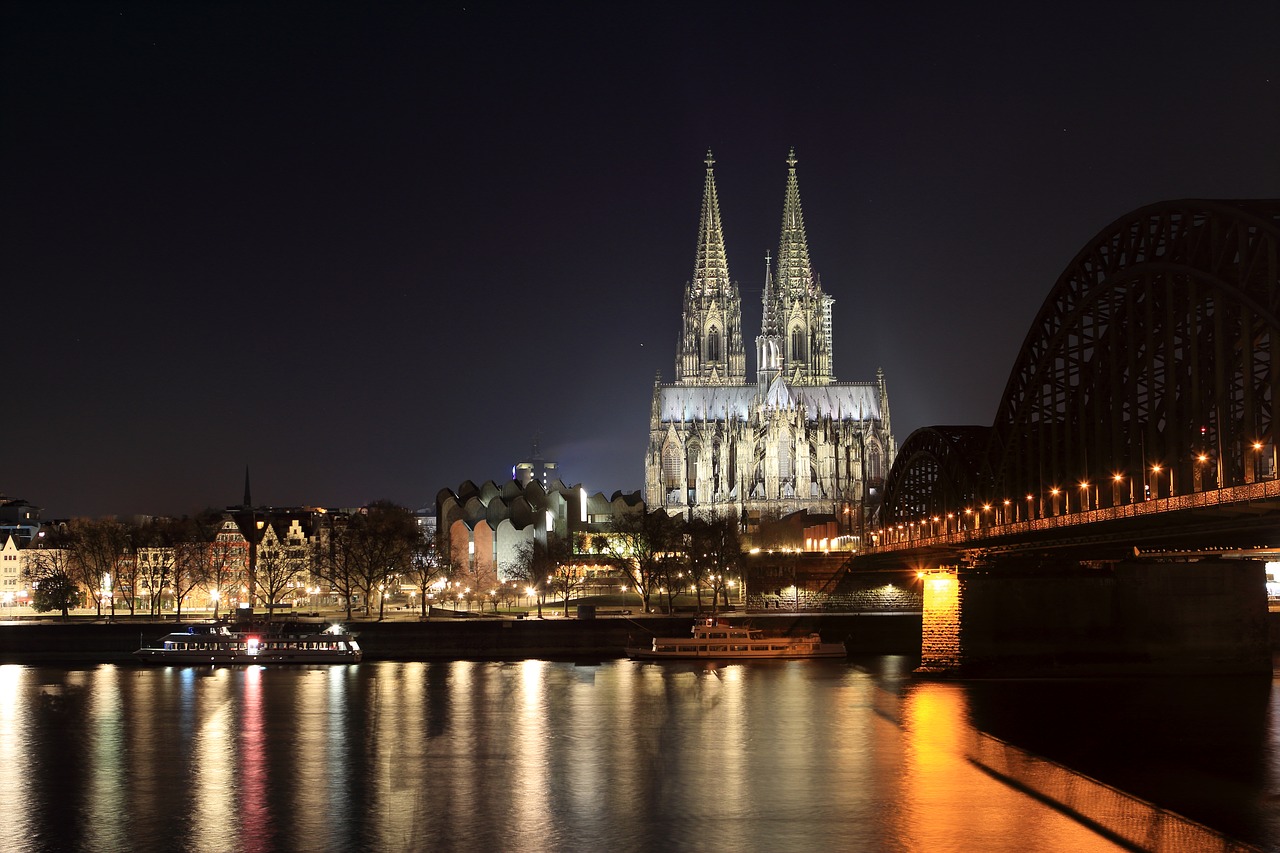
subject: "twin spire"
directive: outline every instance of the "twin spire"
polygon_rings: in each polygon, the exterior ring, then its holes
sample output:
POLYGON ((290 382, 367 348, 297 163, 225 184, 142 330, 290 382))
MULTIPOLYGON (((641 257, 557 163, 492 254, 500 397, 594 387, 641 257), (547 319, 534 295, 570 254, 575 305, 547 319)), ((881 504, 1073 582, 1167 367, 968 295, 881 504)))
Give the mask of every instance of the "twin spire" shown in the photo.
MULTIPOLYGON (((780 375, 795 383, 814 384, 832 381, 830 350, 830 307, 833 300, 824 294, 811 269, 796 174, 796 157, 793 147, 787 157, 788 170, 781 235, 776 259, 766 258, 761 335, 757 339, 757 383, 764 388, 780 375)), ((682 384, 738 385, 745 382, 745 355, 742 351, 738 287, 730 280, 713 169, 715 161, 709 149, 705 161, 706 171, 694 275, 686 289, 683 336, 676 363, 676 382, 682 384)))

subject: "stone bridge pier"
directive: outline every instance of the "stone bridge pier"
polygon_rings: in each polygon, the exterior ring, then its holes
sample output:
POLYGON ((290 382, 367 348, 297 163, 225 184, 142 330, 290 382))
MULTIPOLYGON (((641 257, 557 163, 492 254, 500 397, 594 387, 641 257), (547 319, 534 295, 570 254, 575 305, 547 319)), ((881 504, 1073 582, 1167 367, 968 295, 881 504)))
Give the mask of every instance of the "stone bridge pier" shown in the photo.
POLYGON ((1160 561, 1149 559, 1106 563, 998 557, 978 564, 944 568, 924 574, 921 672, 964 676, 1005 675, 1234 674, 1272 672, 1264 564, 1255 560, 1160 561))

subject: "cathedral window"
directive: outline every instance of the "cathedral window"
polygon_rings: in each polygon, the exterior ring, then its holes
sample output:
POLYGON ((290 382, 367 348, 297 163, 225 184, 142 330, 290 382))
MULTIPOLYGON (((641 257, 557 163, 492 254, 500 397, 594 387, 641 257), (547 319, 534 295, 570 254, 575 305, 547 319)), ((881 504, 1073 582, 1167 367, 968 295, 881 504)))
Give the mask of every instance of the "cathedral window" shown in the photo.
POLYGON ((708 334, 706 348, 707 355, 706 360, 710 362, 716 362, 721 360, 720 349, 720 333, 714 326, 708 334))
POLYGON ((778 475, 781 480, 785 480, 792 477, 792 462, 790 448, 785 443, 779 447, 778 464, 778 475))
POLYGON ((867 448, 866 455, 866 475, 869 480, 879 480, 883 478, 882 461, 882 457, 880 449, 877 445, 872 444, 867 448))
POLYGON ((791 340, 790 360, 797 362, 803 362, 807 360, 806 353, 806 344, 804 331, 798 326, 792 329, 791 340))
POLYGON ((673 445, 669 444, 664 449, 662 455, 662 467, 664 484, 667 489, 679 488, 682 472, 682 462, 679 450, 673 445))
POLYGON ((688 483, 688 488, 692 489, 696 487, 699 466, 698 461, 700 454, 700 447, 697 443, 692 443, 688 446, 687 455, 687 464, 686 468, 688 483))

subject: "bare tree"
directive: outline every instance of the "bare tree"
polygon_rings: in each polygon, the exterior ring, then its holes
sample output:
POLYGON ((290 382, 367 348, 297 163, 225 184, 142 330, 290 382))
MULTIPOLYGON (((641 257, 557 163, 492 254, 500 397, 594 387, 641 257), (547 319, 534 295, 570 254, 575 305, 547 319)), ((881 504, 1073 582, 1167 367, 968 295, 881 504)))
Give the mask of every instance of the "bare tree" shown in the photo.
POLYGON ((508 567, 512 577, 524 583, 535 592, 538 618, 543 616, 542 610, 547 594, 552 588, 553 579, 556 575, 559 563, 571 555, 560 540, 552 539, 547 543, 535 537, 516 545, 514 562, 508 567))
MULTIPOLYGON (((68 526, 65 536, 60 537, 60 543, 70 551, 69 568, 74 581, 94 595, 98 616, 102 617, 102 595, 94 594, 108 585, 106 579, 114 575, 128 544, 126 527, 113 519, 92 520, 86 519, 73 519, 68 526)), ((114 595, 112 595, 112 606, 114 609, 114 595)))
POLYGON ((136 529, 132 536, 136 555, 141 558, 139 568, 140 576, 148 592, 148 612, 152 615, 159 615, 162 611, 165 592, 173 580, 177 557, 177 545, 185 534, 182 521, 158 520, 147 523, 136 529))
POLYGON ((247 583, 249 545, 234 523, 222 517, 220 521, 220 529, 205 551, 205 566, 206 587, 214 601, 214 619, 219 618, 222 601, 226 600, 243 585, 247 583))
POLYGON ((687 526, 687 564, 697 591, 698 611, 702 608, 701 594, 703 589, 710 590, 712 614, 716 613, 721 596, 728 605, 728 586, 741 571, 743 564, 743 557, 739 522, 736 514, 710 519, 694 519, 687 526))
MULTIPOLYGON (((208 511, 195 517, 184 519, 177 526, 174 537, 174 556, 172 578, 174 592, 175 618, 181 619, 182 604, 197 587, 209 588, 222 580, 223 575, 227 574, 227 564, 230 553, 227 542, 219 539, 223 525, 221 513, 208 511)), ((220 589, 215 598, 215 619, 221 596, 220 589)))
POLYGON ((274 529, 269 525, 258 548, 256 570, 254 581, 259 596, 267 600, 267 621, 272 620, 275 607, 286 592, 295 587, 297 579, 306 571, 308 563, 307 543, 294 538, 279 539, 275 534, 274 529))
POLYGON ((418 587, 420 600, 421 616, 425 618, 428 613, 428 600, 427 589, 439 581, 448 577, 450 568, 443 555, 445 549, 441 548, 439 538, 431 535, 426 530, 419 530, 419 534, 415 540, 410 557, 407 574, 418 587))
POLYGON ((351 528, 349 518, 343 517, 330 518, 328 536, 322 539, 318 537, 313 546, 313 564, 317 573, 329 586, 332 591, 343 599, 345 606, 346 618, 349 622, 352 617, 352 599, 359 591, 358 576, 355 568, 357 547, 354 541, 356 534, 351 528))
POLYGON ((410 571, 413 550, 419 536, 417 523, 408 509, 387 501, 378 501, 351 517, 341 543, 341 558, 356 588, 362 593, 367 607, 375 591, 379 593, 379 619, 383 619, 386 589, 397 575, 410 571))
POLYGON ((678 523, 660 509, 650 513, 638 513, 626 514, 616 518, 607 536, 594 538, 592 543, 598 543, 601 550, 597 552, 606 559, 625 576, 640 597, 644 611, 649 613, 651 596, 659 587, 668 569, 669 555, 678 545, 678 523))
POLYGON ((581 554, 584 549, 585 537, 580 534, 575 537, 576 547, 566 540, 554 539, 549 545, 548 550, 551 557, 551 573, 547 581, 552 591, 561 595, 563 599, 564 617, 568 617, 570 600, 573 594, 583 587, 587 579, 584 564, 585 556, 576 559, 575 554, 581 554))

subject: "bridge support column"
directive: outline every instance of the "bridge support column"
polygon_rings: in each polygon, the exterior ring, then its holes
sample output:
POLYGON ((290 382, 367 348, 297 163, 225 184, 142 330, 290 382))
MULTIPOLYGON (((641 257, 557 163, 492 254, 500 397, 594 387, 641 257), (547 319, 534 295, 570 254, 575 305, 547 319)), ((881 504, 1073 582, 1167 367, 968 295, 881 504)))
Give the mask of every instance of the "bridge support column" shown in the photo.
POLYGON ((924 574, 922 594, 923 604, 921 661, 920 672, 944 673, 959 671, 963 664, 961 637, 961 586, 956 569, 941 569, 924 574))
POLYGON ((1270 673, 1271 667, 1264 568, 1262 562, 1226 560, 1190 562, 1130 561, 1099 566, 1068 561, 1024 561, 1012 558, 924 575, 921 671, 964 675, 1005 674, 1069 675, 1270 673))

